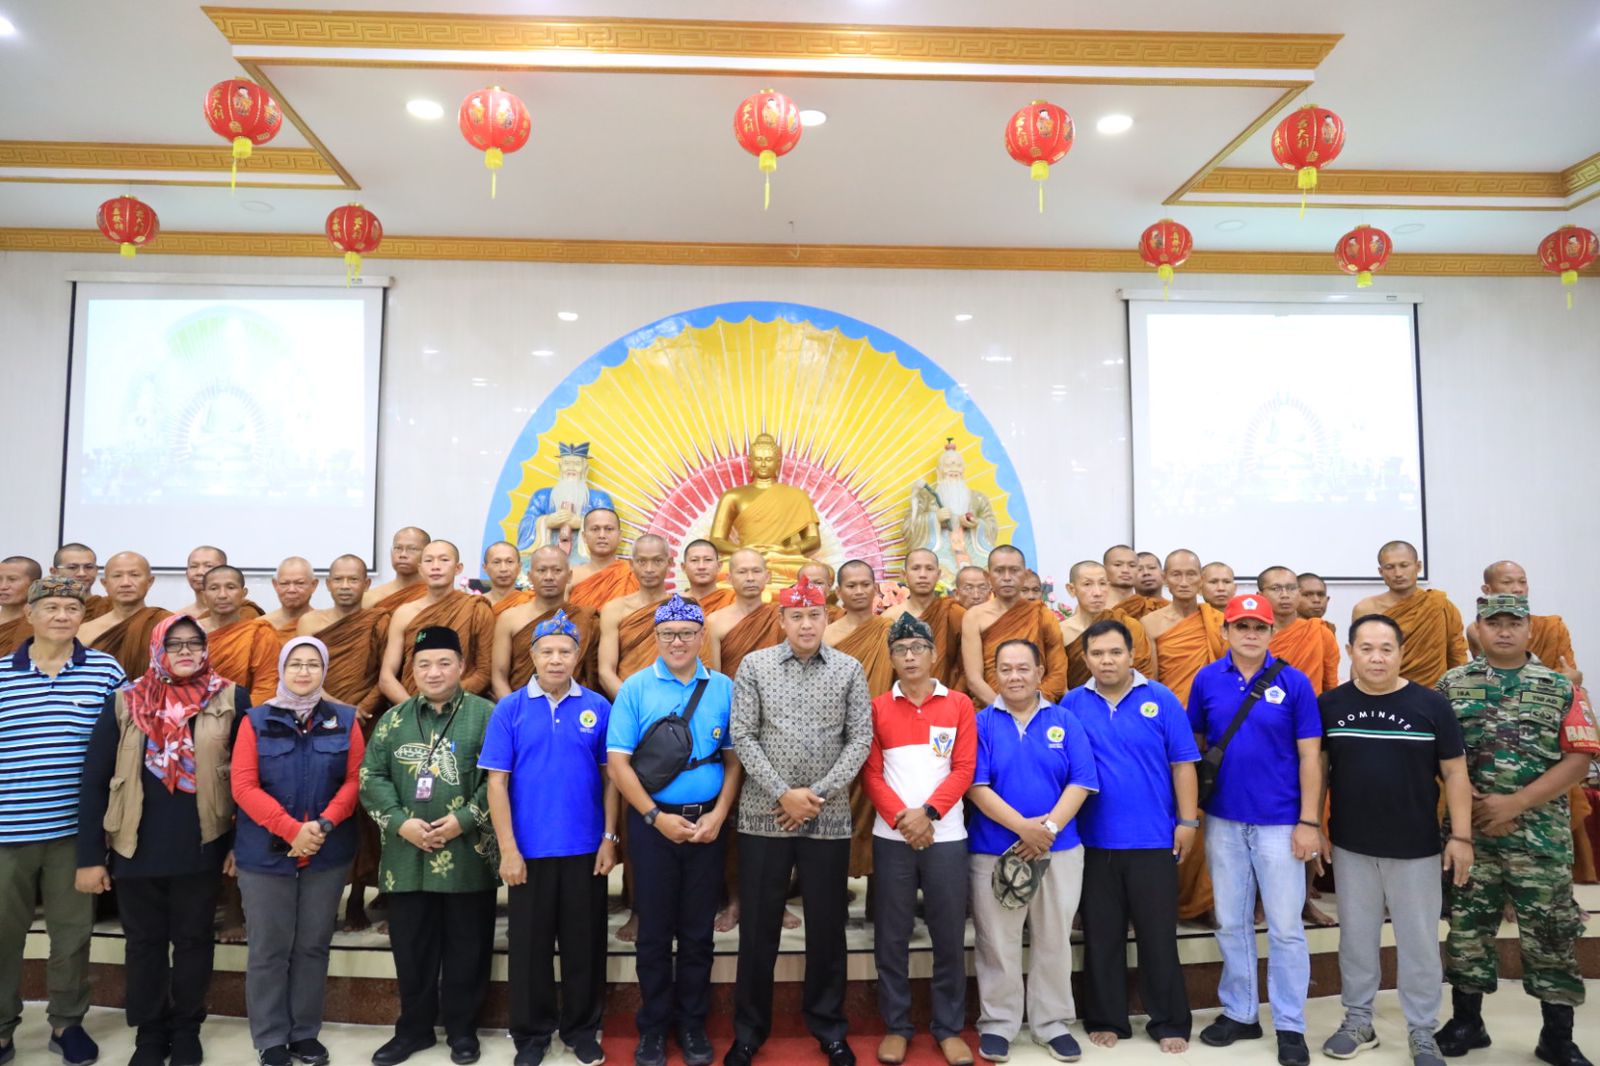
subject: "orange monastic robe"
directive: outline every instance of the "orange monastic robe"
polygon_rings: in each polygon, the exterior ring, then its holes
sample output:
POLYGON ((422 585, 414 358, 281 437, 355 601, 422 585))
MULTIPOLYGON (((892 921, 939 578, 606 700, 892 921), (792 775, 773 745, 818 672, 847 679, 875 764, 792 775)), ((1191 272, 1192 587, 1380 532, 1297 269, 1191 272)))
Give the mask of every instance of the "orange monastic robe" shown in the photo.
POLYGON ((109 596, 97 595, 90 595, 85 602, 84 621, 89 621, 103 616, 111 612, 114 606, 109 596))
POLYGON ((639 586, 630 564, 622 559, 570 586, 568 592, 568 603, 590 607, 597 611, 613 600, 638 590, 639 586))
MULTIPOLYGON (((1120 606, 1106 610, 1101 618, 1112 618, 1123 623, 1128 629, 1132 638, 1132 654, 1134 668, 1147 677, 1152 676, 1152 658, 1150 641, 1141 623, 1123 612, 1120 606)), ((1064 649, 1067 661, 1067 686, 1070 690, 1086 683, 1092 676, 1082 648, 1081 634, 1065 644, 1064 649)))
POLYGON ((493 611, 485 598, 453 588, 440 602, 422 607, 404 631, 403 656, 398 680, 409 694, 416 691, 412 662, 415 638, 422 629, 432 626, 443 626, 453 629, 460 639, 464 664, 461 686, 466 691, 480 696, 488 692, 491 681, 491 664, 494 624, 493 611))
POLYGON ((506 610, 529 603, 536 597, 532 590, 521 589, 513 591, 504 597, 497 603, 490 604, 493 614, 497 620, 506 610))
POLYGON ((1399 624, 1405 637, 1402 649, 1401 675, 1413 683, 1434 687, 1447 670, 1465 664, 1469 659, 1460 612, 1440 589, 1419 590, 1389 606, 1383 611, 1399 624))
POLYGON ((734 625, 722 638, 720 649, 720 672, 730 677, 735 676, 742 659, 751 652, 775 645, 785 639, 781 626, 778 605, 769 603, 761 606, 734 625))
POLYGON ((26 614, 10 622, 0 623, 0 655, 11 655, 28 639, 34 634, 26 614))
POLYGON ((426 582, 419 580, 413 584, 391 593, 372 605, 372 609, 391 612, 401 606, 419 599, 426 595, 427 589, 426 582))
POLYGON ((919 617, 934 633, 934 675, 953 691, 966 692, 961 633, 966 610, 955 598, 940 596, 935 598, 919 617))
POLYGON ((1298 619, 1287 627, 1274 635, 1269 645, 1269 653, 1283 659, 1307 676, 1315 693, 1320 694, 1338 686, 1340 659, 1338 645, 1331 630, 1318 620, 1298 619))
MULTIPOLYGON (((887 635, 891 623, 881 616, 876 616, 854 629, 833 648, 849 655, 861 662, 866 675, 870 695, 874 698, 889 691, 895 680, 892 660, 888 650, 887 635)), ((861 784, 859 776, 850 785, 849 798, 853 822, 848 877, 870 876, 873 872, 872 844, 875 809, 861 784)))
POLYGON ((1111 609, 1119 611, 1128 618, 1137 620, 1154 611, 1170 605, 1170 601, 1158 595, 1150 596, 1135 594, 1114 605, 1111 609))
POLYGON ((567 603, 538 615, 512 636, 510 661, 508 665, 508 681, 513 690, 525 687, 533 678, 534 671, 531 655, 532 635, 537 626, 551 619, 559 609, 565 611, 567 617, 579 631, 580 642, 577 665, 572 678, 581 686, 598 691, 598 614, 591 608, 567 603))
POLYGON ((634 674, 649 667, 658 658, 658 649, 654 631, 654 615, 660 603, 651 603, 632 612, 619 622, 617 634, 618 646, 617 677, 624 681, 634 674))
POLYGON ((154 627, 172 613, 162 608, 146 606, 104 632, 92 643, 92 647, 110 654, 117 659, 129 680, 135 680, 143 676, 150 666, 150 645, 154 627))
MULTIPOLYGON (((726 587, 718 587, 704 597, 694 597, 701 607, 703 613, 707 618, 714 612, 732 604, 737 596, 734 589, 726 587)), ((690 598, 689 594, 685 594, 685 598, 690 598)))
POLYGON ((1199 603, 1199 611, 1177 623, 1156 639, 1159 676, 1157 680, 1172 691, 1187 708, 1192 683, 1200 668, 1222 656, 1228 648, 1222 633, 1223 613, 1205 603, 1199 603))
POLYGON ((1000 645, 1006 641, 1019 639, 1031 641, 1043 654, 1044 674, 1040 688, 1045 698, 1053 703, 1059 701, 1067 689, 1067 662, 1058 617, 1044 603, 1020 599, 1015 605, 993 621, 981 636, 985 683, 998 692, 998 676, 995 671, 995 656, 1000 645))
POLYGON ((208 659, 216 672, 226 679, 244 687, 249 691, 252 705, 259 706, 276 695, 278 684, 277 664, 280 648, 274 627, 259 616, 247 620, 243 619, 211 631, 207 636, 208 659))
POLYGON ((325 693, 335 700, 356 707, 365 729, 369 732, 387 703, 378 684, 391 616, 390 612, 373 607, 360 609, 313 634, 328 648, 329 661, 324 683, 325 693))
POLYGON ((273 631, 278 642, 280 649, 296 636, 298 631, 298 619, 291 621, 284 626, 273 626, 273 631))

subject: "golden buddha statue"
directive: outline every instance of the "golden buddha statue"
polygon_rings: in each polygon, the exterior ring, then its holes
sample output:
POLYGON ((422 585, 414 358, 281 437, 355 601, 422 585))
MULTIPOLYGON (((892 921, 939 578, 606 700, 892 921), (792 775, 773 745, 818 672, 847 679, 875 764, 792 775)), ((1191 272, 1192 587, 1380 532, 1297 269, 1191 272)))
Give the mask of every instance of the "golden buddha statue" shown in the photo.
POLYGON ((801 489, 778 482, 783 455, 774 436, 763 432, 753 440, 747 457, 750 483, 725 491, 717 504, 708 538, 725 557, 741 547, 755 550, 765 557, 773 585, 786 587, 794 582, 800 568, 821 545, 820 519, 808 495, 801 489))

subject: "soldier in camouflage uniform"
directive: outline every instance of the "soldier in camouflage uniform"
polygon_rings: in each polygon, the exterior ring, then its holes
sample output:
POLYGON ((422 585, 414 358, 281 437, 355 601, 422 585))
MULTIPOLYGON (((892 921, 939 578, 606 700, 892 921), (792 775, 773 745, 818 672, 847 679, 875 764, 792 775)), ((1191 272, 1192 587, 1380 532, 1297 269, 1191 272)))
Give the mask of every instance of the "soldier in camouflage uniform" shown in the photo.
POLYGON ((1474 790, 1473 832, 1476 861, 1466 886, 1452 890, 1444 975, 1452 987, 1453 1017, 1437 1034, 1439 1049, 1449 1057, 1491 1044, 1481 1016, 1482 995, 1497 989, 1497 936, 1505 899, 1510 899, 1518 919, 1525 990, 1541 1002, 1544 1023, 1535 1055, 1554 1066, 1590 1066, 1572 1039, 1573 1009, 1585 1001, 1575 950, 1585 917, 1573 897, 1571 874, 1572 851, 1567 790, 1583 777, 1600 744, 1589 710, 1567 678, 1532 660, 1528 652, 1531 633, 1527 597, 1499 593, 1476 601, 1483 652, 1478 658, 1445 674, 1436 687, 1448 697, 1463 730, 1470 779, 1474 790))

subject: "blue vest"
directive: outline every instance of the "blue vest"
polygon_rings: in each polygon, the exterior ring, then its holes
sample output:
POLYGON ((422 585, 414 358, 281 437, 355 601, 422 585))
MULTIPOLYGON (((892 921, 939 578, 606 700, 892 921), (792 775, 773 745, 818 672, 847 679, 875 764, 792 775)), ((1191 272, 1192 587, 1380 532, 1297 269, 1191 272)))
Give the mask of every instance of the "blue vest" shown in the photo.
MULTIPOLYGON (((303 732, 291 711, 267 704, 251 707, 248 712, 256 740, 260 786, 299 821, 314 821, 331 801, 345 781, 352 731, 357 727, 354 707, 323 699, 308 717, 309 729, 303 732)), ((300 869, 297 859, 289 857, 283 841, 258 824, 241 808, 238 812, 235 843, 235 860, 239 868, 258 873, 293 875, 300 869)), ((305 869, 316 870, 335 868, 352 862, 358 847, 357 818, 363 816, 358 805, 356 814, 337 825, 305 869)))

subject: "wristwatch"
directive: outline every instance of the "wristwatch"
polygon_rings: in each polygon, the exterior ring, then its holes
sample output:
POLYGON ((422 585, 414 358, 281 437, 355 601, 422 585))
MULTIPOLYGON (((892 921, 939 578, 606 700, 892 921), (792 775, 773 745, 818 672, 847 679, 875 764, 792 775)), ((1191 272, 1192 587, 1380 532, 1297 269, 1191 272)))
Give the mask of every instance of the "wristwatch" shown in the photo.
POLYGON ((620 836, 617 834, 609 832, 603 832, 603 839, 614 844, 620 845, 620 836))
POLYGON ((1043 827, 1049 831, 1054 836, 1058 835, 1060 831, 1060 827, 1052 820, 1047 819, 1043 823, 1043 827))
POLYGON ((923 810, 928 818, 932 821, 936 821, 940 820, 941 816, 937 808, 930 804, 925 804, 923 810))
POLYGON ((653 827, 659 814, 661 813, 659 807, 653 806, 650 810, 643 815, 643 819, 647 826, 653 827))
POLYGON ((1200 823, 1198 819, 1188 819, 1178 818, 1176 824, 1180 827, 1195 829, 1199 829, 1200 823))

